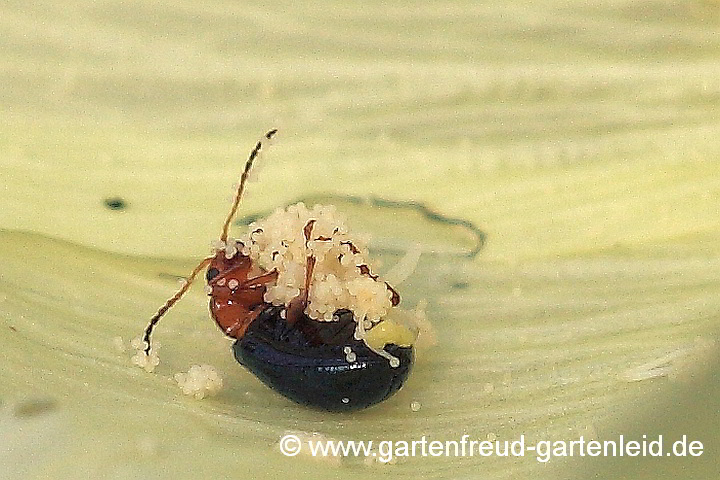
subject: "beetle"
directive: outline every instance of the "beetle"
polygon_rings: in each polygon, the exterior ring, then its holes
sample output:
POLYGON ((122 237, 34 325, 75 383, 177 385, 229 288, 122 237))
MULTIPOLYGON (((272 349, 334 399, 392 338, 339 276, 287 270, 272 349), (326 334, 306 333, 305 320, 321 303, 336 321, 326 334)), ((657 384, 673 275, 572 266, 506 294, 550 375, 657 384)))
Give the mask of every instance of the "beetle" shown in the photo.
POLYGON ((264 144, 276 135, 274 128, 255 144, 246 162, 228 214, 212 255, 203 259, 194 269, 180 288, 151 318, 142 337, 144 354, 149 357, 152 348, 151 335, 159 320, 185 294, 196 277, 205 269, 210 314, 223 333, 234 340, 232 350, 237 361, 273 390, 300 404, 329 411, 347 411, 361 409, 381 402, 399 390, 409 375, 414 361, 413 341, 418 333, 402 321, 393 320, 392 310, 400 303, 400 296, 395 289, 372 273, 359 248, 342 227, 331 224, 326 210, 316 207, 309 211, 302 203, 275 213, 277 229, 287 229, 288 222, 297 224, 293 234, 268 240, 271 224, 256 226, 244 240, 228 239, 229 229, 237 211, 250 171, 264 144), (273 243, 272 253, 261 245, 273 243))

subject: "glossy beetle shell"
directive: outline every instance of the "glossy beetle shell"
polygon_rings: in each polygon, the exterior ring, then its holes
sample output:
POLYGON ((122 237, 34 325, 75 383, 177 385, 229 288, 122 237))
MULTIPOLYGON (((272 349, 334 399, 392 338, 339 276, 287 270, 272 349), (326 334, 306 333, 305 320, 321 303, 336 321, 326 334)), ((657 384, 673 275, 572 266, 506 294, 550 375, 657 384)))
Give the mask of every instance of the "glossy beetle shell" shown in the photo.
POLYGON ((363 342, 353 338, 355 322, 350 311, 338 311, 339 320, 335 322, 319 322, 306 317, 292 327, 280 315, 281 307, 268 307, 252 322, 241 338, 234 343, 233 348, 236 359, 264 383, 288 398, 301 404, 330 411, 347 411, 365 408, 380 402, 398 391, 410 373, 414 356, 413 348, 388 345, 384 348, 401 361, 399 367, 391 367, 387 359, 370 350, 363 342), (348 361, 346 350, 349 346, 354 356, 352 361, 348 361))

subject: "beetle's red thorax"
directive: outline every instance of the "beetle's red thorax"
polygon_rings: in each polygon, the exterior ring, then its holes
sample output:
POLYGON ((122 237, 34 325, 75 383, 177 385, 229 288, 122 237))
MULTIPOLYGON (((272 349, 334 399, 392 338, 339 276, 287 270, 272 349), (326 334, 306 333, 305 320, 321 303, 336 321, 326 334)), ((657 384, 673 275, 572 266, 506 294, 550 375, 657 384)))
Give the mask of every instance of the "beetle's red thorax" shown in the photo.
POLYGON ((250 258, 238 252, 232 258, 227 259, 224 251, 220 251, 211 262, 208 271, 216 269, 218 273, 208 282, 210 289, 210 312, 220 329, 227 335, 234 338, 241 338, 250 324, 263 310, 269 306, 264 299, 267 284, 273 283, 277 278, 277 273, 273 271, 268 273, 255 269, 250 258))

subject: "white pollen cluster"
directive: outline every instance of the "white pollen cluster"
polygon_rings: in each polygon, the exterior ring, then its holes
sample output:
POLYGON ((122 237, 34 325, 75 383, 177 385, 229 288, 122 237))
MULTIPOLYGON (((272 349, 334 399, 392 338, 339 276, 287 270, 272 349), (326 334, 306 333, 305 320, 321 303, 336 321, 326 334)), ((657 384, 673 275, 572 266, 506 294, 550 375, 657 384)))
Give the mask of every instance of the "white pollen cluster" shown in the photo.
POLYGON ((343 220, 336 215, 335 207, 317 205, 309 210, 302 202, 276 211, 265 219, 252 223, 247 236, 241 239, 243 246, 242 253, 251 257, 253 263, 266 271, 277 270, 278 276, 276 284, 267 287, 265 301, 277 306, 287 305, 304 289, 307 260, 311 255, 316 258, 310 285, 308 304, 305 312, 309 317, 319 321, 330 321, 337 320, 333 315, 338 309, 347 309, 352 311, 358 324, 355 337, 363 338, 365 332, 384 317, 392 306, 392 294, 383 281, 377 281, 362 273, 359 267, 367 264, 367 250, 363 242, 350 238, 343 220), (310 220, 314 221, 307 246, 304 230, 310 220))
POLYGON ((131 342, 131 346, 135 351, 135 353, 131 359, 131 362, 150 373, 159 365, 160 361, 158 354, 161 344, 158 342, 154 342, 150 355, 146 355, 144 350, 145 348, 145 343, 141 337, 136 337, 131 342))
POLYGON ((213 396, 221 390, 223 385, 222 379, 214 367, 207 365, 193 365, 187 373, 178 373, 173 376, 185 395, 194 395, 198 399, 202 399, 206 396, 213 396))
POLYGON ((345 357, 347 362, 350 363, 354 362, 356 359, 356 354, 353 352, 351 347, 347 346, 344 349, 345 357))

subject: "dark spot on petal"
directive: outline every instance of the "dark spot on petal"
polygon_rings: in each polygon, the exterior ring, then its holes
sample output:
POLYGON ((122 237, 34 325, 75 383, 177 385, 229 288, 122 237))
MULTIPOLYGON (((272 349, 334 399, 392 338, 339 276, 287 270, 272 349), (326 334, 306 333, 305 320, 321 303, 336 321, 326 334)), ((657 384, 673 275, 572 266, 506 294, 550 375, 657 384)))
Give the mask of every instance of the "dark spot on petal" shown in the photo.
POLYGON ((13 412, 16 417, 32 417, 48 413, 56 409, 57 405, 55 401, 51 399, 41 399, 32 399, 19 404, 15 407, 13 412))
POLYGON ((104 204, 108 209, 113 210, 124 210, 127 208, 127 204, 125 200, 119 197, 112 197, 104 199, 104 204))
POLYGON ((469 286, 469 282, 463 281, 456 281, 451 284, 451 288, 454 289, 463 290, 468 288, 469 286))

